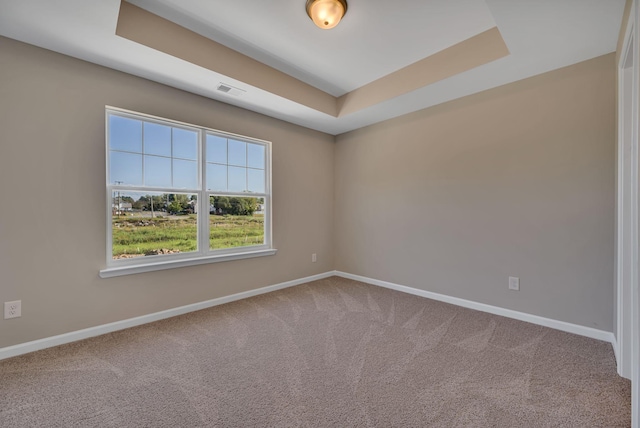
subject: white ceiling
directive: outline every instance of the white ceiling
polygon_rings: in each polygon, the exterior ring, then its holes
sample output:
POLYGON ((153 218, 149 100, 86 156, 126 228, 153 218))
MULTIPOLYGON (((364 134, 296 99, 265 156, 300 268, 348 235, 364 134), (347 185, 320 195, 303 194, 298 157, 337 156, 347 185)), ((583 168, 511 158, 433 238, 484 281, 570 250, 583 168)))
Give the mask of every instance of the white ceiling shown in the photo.
POLYGON ((192 0, 130 0, 130 2, 273 67, 335 96, 339 96, 496 26, 484 0, 443 0, 391 2, 387 0, 349 0, 347 12, 342 23, 332 30, 322 30, 313 25, 305 11, 305 1, 297 0, 276 2, 272 1, 238 0, 232 2, 192 0))
POLYGON ((625 0, 395 0, 349 0, 349 9, 343 21, 333 30, 318 30, 305 14, 304 0, 135 0, 131 2, 336 96, 341 95, 497 25, 510 51, 508 56, 346 116, 337 118, 195 65, 115 35, 120 0, 0 0, 0 35, 126 72, 334 135, 605 54, 615 51, 625 0), (242 97, 232 97, 214 90, 217 82, 224 82, 248 90, 242 97))

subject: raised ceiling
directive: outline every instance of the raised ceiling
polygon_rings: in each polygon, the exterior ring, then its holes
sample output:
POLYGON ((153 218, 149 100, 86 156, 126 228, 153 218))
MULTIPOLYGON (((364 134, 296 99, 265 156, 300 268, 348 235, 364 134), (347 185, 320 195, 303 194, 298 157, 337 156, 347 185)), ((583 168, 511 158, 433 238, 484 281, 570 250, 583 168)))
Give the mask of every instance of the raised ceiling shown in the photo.
POLYGON ((132 0, 121 7, 120 0, 87 1, 83 0, 0 0, 0 35, 12 38, 142 77, 334 135, 615 51, 625 0, 395 0, 349 0, 349 10, 339 26, 331 30, 317 29, 305 14, 305 0, 233 0, 132 0), (225 94, 216 89, 221 82, 246 91, 240 96, 225 94))
POLYGON ((315 28, 305 13, 305 1, 248 1, 156 0, 133 0, 129 2, 186 27, 310 84, 336 97, 344 94, 489 29, 496 25, 484 0, 441 0, 402 2, 391 2, 387 0, 350 0, 347 13, 339 26, 330 31, 315 28))

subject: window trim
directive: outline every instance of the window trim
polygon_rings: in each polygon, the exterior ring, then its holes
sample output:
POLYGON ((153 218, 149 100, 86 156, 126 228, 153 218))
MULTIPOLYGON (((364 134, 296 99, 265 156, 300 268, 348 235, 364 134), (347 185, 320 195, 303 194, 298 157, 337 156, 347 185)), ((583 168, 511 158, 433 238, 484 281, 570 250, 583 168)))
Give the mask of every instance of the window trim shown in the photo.
POLYGON ((159 117, 106 105, 105 110, 105 143, 106 169, 105 173, 107 237, 106 235, 106 268, 99 271, 99 276, 103 278, 195 265, 274 255, 278 251, 272 247, 272 219, 271 156, 272 142, 222 131, 207 127, 159 117), (153 187, 112 185, 110 181, 109 114, 199 131, 198 132, 198 189, 174 189, 153 187), (136 191, 141 188, 151 193, 156 192, 197 195, 198 213, 204 213, 199 218, 197 231, 198 249, 193 252, 115 260, 112 258, 113 228, 112 192, 117 190, 136 191), (243 142, 263 145, 265 149, 265 186, 264 193, 249 193, 208 190, 206 184, 206 134, 213 134, 221 137, 243 142), (210 196, 224 196, 264 198, 264 244, 250 246, 211 250, 209 246, 210 231, 209 224, 210 196))
POLYGON ((237 260, 259 257, 275 255, 278 249, 271 249, 265 249, 250 251, 246 251, 241 253, 219 254, 211 256, 197 257, 192 257, 159 261, 154 263, 137 264, 126 266, 119 266, 106 268, 99 271, 100 278, 108 278, 147 272, 163 270, 184 267, 204 264, 237 260))

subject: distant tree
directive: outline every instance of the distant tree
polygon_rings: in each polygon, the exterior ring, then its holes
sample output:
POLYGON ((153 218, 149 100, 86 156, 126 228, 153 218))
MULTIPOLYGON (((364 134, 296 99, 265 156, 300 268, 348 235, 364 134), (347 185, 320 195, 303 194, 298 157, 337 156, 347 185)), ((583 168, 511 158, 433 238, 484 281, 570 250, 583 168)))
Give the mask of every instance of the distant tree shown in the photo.
POLYGON ((188 195, 182 194, 177 194, 175 195, 171 195, 173 196, 172 200, 178 202, 184 206, 186 207, 189 203, 190 200, 188 195))
POLYGON ((167 209, 167 195, 163 195, 159 196, 151 196, 154 211, 162 211, 162 210, 166 211, 167 209))
POLYGON ((171 214, 178 214, 182 213, 183 209, 184 209, 182 205, 179 201, 174 201, 169 204, 168 208, 168 212, 171 214))
POLYGON ((132 204, 134 203, 134 199, 130 196, 121 196, 120 198, 121 202, 131 203, 132 204))
POLYGON ((258 203, 256 198, 241 198, 232 197, 230 200, 231 210, 230 214, 237 215, 252 215, 256 211, 258 207, 258 203))
POLYGON ((149 204, 149 200, 146 196, 141 196, 138 200, 132 203, 132 208, 136 210, 141 210, 150 209, 149 204))
POLYGON ((252 215, 258 208, 259 200, 256 198, 238 197, 216 196, 212 196, 210 199, 210 203, 213 207, 211 213, 226 215, 252 215))
POLYGON ((253 215, 255 211, 257 211, 259 207, 258 208, 259 203, 257 198, 244 198, 245 204, 244 208, 246 215, 253 215))
POLYGON ((212 201, 212 203, 216 211, 216 213, 226 214, 230 214, 231 205, 230 202, 229 198, 225 196, 220 196, 216 197, 211 197, 212 201))

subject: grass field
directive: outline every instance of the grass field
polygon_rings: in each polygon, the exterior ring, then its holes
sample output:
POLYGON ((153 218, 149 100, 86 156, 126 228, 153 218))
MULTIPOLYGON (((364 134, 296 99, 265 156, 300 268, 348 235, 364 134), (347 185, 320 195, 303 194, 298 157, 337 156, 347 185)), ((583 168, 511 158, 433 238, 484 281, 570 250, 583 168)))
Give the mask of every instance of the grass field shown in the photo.
MULTIPOLYGON (((191 215, 156 217, 152 218, 134 214, 113 217, 113 259, 141 256, 148 254, 154 254, 161 250, 167 250, 175 252, 189 252, 197 250, 197 220, 196 215, 191 215)), ((264 218, 262 214, 254 214, 253 216, 211 215, 209 219, 210 231, 210 249, 216 249, 230 248, 262 244, 264 240, 264 218)))

